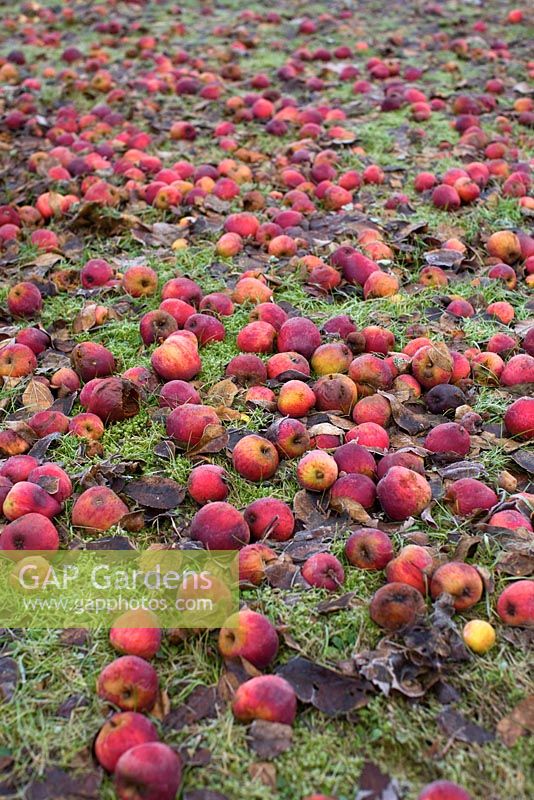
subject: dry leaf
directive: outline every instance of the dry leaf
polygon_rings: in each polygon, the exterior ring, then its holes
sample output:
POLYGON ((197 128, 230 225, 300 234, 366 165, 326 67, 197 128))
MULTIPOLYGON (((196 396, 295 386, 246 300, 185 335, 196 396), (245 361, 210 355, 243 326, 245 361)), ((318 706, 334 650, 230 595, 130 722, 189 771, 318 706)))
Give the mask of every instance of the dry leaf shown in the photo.
POLYGON ((268 762, 257 762, 249 765, 248 772, 252 779, 258 780, 266 786, 272 789, 276 789, 276 767, 272 764, 268 762))
POLYGON ((534 733, 534 695, 529 695, 519 702, 511 712, 501 719, 497 725, 497 731, 504 744, 509 747, 513 746, 520 737, 529 733, 534 733))
POLYGON ((24 391, 22 397, 22 402, 25 409, 32 414, 50 408, 54 402, 54 398, 48 386, 40 381, 32 378, 24 391))
POLYGON ((224 379, 213 385, 207 393, 206 398, 207 404, 214 406, 231 407, 234 399, 238 392, 238 389, 231 379, 224 379))

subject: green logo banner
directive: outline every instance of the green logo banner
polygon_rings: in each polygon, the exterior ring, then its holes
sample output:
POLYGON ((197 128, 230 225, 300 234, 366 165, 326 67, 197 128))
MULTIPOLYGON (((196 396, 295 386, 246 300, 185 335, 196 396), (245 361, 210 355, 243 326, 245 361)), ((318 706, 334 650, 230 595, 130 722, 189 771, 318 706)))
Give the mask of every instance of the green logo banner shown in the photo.
POLYGON ((10 551, 0 552, 0 626, 14 628, 124 627, 129 628, 219 628, 239 607, 238 553, 234 551, 174 550, 128 550, 10 551))

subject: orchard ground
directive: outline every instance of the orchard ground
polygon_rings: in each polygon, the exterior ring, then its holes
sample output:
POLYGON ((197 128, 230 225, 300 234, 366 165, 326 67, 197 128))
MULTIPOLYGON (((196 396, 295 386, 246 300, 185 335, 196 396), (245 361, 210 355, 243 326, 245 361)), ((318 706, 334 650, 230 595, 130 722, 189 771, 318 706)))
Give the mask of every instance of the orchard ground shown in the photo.
MULTIPOLYGON (((534 790, 529 780, 531 741, 524 735, 509 747, 497 736, 481 745, 475 736, 452 735, 437 723, 444 706, 435 692, 429 691, 420 699, 377 693, 352 719, 330 718, 307 704, 298 714, 291 748, 259 769, 260 758, 248 747, 246 726, 235 721, 228 705, 215 716, 192 721, 177 730, 165 725, 166 707, 155 715, 164 742, 187 753, 183 792, 205 787, 234 800, 293 800, 318 791, 345 800, 354 798, 364 763, 371 762, 397 781, 410 800, 429 782, 443 777, 463 785, 475 798, 527 800, 534 790)), ((339 123, 355 132, 353 141, 337 146, 339 172, 377 163, 386 173, 386 184, 367 184, 354 196, 363 219, 393 233, 413 224, 409 246, 395 250, 393 265, 403 284, 397 295, 369 300, 342 288, 333 297, 311 293, 284 260, 263 260, 276 277, 274 300, 286 302, 320 325, 336 314, 348 314, 359 329, 374 323, 393 331, 398 351, 406 344, 408 325, 425 325, 446 294, 473 300, 479 309, 494 301, 508 301, 515 311, 514 325, 527 321, 532 305, 524 280, 511 291, 476 266, 456 275, 450 287, 425 288, 416 283, 432 236, 436 246, 453 237, 465 242, 476 265, 484 261, 487 236, 500 229, 532 229, 532 219, 515 198, 489 194, 454 213, 436 208, 413 189, 413 177, 423 169, 442 173, 463 163, 449 110, 435 112, 425 122, 415 123, 407 106, 385 113, 329 73, 324 90, 315 96, 300 85, 295 91, 299 104, 331 104, 345 109, 348 119, 339 123), (385 200, 394 192, 405 192, 409 201, 396 211, 384 211, 385 200)), ((170 5, 116 4, 109 12, 125 26, 125 39, 114 48, 104 45, 119 86, 122 68, 129 81, 139 65, 134 44, 141 33, 157 37, 179 21, 188 33, 172 36, 168 45, 200 54, 210 46, 225 49, 233 40, 252 41, 239 61, 246 77, 263 72, 272 76, 296 47, 336 47, 362 39, 369 47, 353 57, 364 77, 366 60, 373 56, 401 58, 403 65, 423 58, 425 70, 416 85, 449 99, 459 93, 478 94, 496 73, 506 81, 505 109, 509 110, 525 77, 532 26, 505 24, 512 5, 491 0, 481 5, 443 2, 441 16, 419 4, 370 2, 353 3, 354 17, 343 26, 324 22, 311 39, 290 22, 341 11, 344 5, 288 3, 278 10, 295 38, 285 42, 279 28, 239 19, 240 2, 215 3, 213 17, 200 14, 195 3, 185 3, 177 16, 170 5), (421 53, 416 43, 435 34, 463 41, 478 35, 508 43, 512 57, 507 63, 464 56, 464 46, 421 53), (228 26, 228 34, 211 40, 213 26, 228 26), (488 23, 488 34, 472 32, 478 19, 488 23), (135 19, 145 27, 134 35, 129 28, 135 19)), ((0 653, 17 661, 19 676, 13 700, 0 706, 0 794, 24 798, 27 787, 56 767, 70 773, 95 769, 90 746, 108 711, 93 689, 100 670, 115 657, 105 630, 78 637, 55 631, 4 631, 0 631, 0 653)), ((146 263, 158 273, 159 287, 155 296, 140 299, 119 318, 71 337, 103 343, 115 355, 119 373, 137 365, 149 367, 152 348, 143 348, 139 334, 140 314, 159 307, 162 284, 181 273, 197 281, 205 294, 230 287, 253 260, 222 258, 214 250, 220 233, 208 225, 193 232, 184 227, 186 246, 181 250, 149 235, 155 222, 177 223, 177 213, 134 201, 123 209, 104 208, 94 229, 80 229, 73 250, 61 252, 54 268, 78 269, 90 258, 106 258, 120 273, 133 263, 146 263), (136 226, 136 236, 121 212, 133 214, 147 227, 136 226)), ((318 588, 283 592, 265 585, 243 591, 241 600, 290 634, 282 643, 277 664, 299 655, 331 667, 375 646, 383 634, 369 619, 369 600, 384 580, 381 573, 348 568, 341 594, 354 591, 357 603, 328 615, 316 609, 330 594, 318 588)), ((483 617, 497 624, 497 643, 487 654, 470 658, 447 677, 457 713, 489 732, 532 690, 529 648, 499 625, 492 596, 456 620, 483 617)), ((194 96, 154 93, 160 110, 154 112, 136 87, 123 103, 131 121, 156 138, 152 150, 168 165, 179 159, 216 164, 225 156, 210 129, 220 113, 194 96), (169 139, 168 130, 176 119, 187 119, 199 129, 194 142, 169 139)), ((73 477, 109 458, 140 463, 144 475, 164 475, 185 485, 193 463, 179 452, 165 461, 153 451, 166 433, 153 396, 132 419, 106 426, 100 455, 80 457, 80 441, 66 435, 47 454, 73 477)), ((217 685, 223 669, 215 635, 207 631, 164 643, 154 660, 166 704, 179 708, 197 687, 217 685)), ((294 461, 283 462, 271 481, 254 485, 237 475, 223 452, 209 457, 230 474, 229 502, 241 509, 258 497, 273 496, 291 503, 298 490, 294 461)), ((203 395, 224 376, 225 365, 237 354, 236 336, 248 321, 251 308, 247 303, 223 319, 227 338, 201 348, 202 370, 197 379, 203 395)), ((80 115, 104 99, 100 95, 48 79, 37 94, 40 114, 53 114, 59 105, 73 103, 80 115)), ((24 198, 22 178, 28 151, 7 133, 2 139, 7 202, 34 203, 37 186, 24 198)), ((446 548, 453 534, 475 533, 470 520, 459 520, 439 500, 432 508, 433 525, 418 519, 410 531, 424 531, 431 546, 446 548)), ((74 319, 87 303, 87 294, 77 291, 47 296, 39 322, 45 329, 74 319)), ((496 319, 479 312, 445 332, 464 348, 477 346, 505 328, 496 319)), ((0 278, 0 303, 2 307, 17 270, 27 275, 44 263, 42 254, 24 239, 4 263, 7 279, 0 278)), ((51 26, 85 53, 103 37, 95 30, 96 14, 86 26, 81 5, 72 24, 60 18, 51 26)), ((511 398, 499 386, 479 386, 472 407, 489 424, 500 423, 511 398)), ((278 139, 254 123, 240 128, 241 144, 268 157, 294 140, 294 131, 278 139)), ((496 485, 503 471, 515 469, 508 447, 497 443, 477 454, 489 485, 496 485)), ((173 544, 178 538, 175 529, 164 521, 129 536, 136 545, 173 544)), ((256 432, 269 426, 273 415, 237 400, 233 406, 241 414, 234 426, 256 432)), ((61 49, 22 46, 28 63, 62 69, 61 49)), ((501 550, 493 537, 484 535, 478 545, 475 562, 492 573, 501 550)), ((511 115, 511 137, 525 161, 532 157, 532 131, 511 115)), ((324 258, 350 236, 325 231, 323 245, 303 250, 324 258)), ((341 559, 349 528, 337 527, 331 551, 341 559)), ((178 519, 189 520, 198 507, 187 498, 179 508, 178 519)), ((61 518, 69 541, 78 534, 69 526, 71 499, 61 518)), ((112 782, 105 776, 97 797, 114 798, 112 782)), ((15 48, 5 30, 0 37, 0 57, 15 48)), ((211 212, 192 208, 191 215, 219 221, 216 203, 211 212)), ((482 116, 483 128, 494 132, 496 112, 482 116)), ((396 551, 406 542, 404 530, 392 534, 396 551)), ((495 597, 510 578, 496 572, 495 597)), ((242 209, 239 196, 223 210, 225 214, 242 209)), ((68 219, 50 225, 60 235, 68 230, 68 219)), ((95 301, 107 304, 118 298, 104 291, 95 301)), ((266 192, 279 187, 274 183, 248 187, 266 192)), ((208 70, 222 66, 210 50, 208 70)), ((230 93, 246 94, 246 83, 230 93)), ((263 14, 261 3, 247 6, 263 14)), ((35 20, 22 3, 18 10, 35 20)))

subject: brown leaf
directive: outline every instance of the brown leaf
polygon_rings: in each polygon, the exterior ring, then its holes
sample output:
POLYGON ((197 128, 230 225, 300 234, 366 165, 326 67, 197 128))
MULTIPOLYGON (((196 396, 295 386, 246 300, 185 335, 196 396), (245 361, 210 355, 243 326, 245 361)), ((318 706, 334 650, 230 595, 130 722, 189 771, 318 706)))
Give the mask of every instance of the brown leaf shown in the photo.
POLYGON ((213 423, 206 426, 201 441, 195 446, 186 452, 189 457, 204 454, 210 454, 219 452, 225 448, 229 440, 229 436, 223 425, 213 423))
POLYGON ((169 696, 167 691, 160 689, 156 702, 150 713, 155 718, 161 721, 165 718, 170 711, 170 701, 169 696))
POLYGON ((231 379, 224 379, 213 385, 207 393, 206 398, 208 404, 214 406, 231 407, 234 399, 238 392, 238 389, 231 379))
POLYGON ((39 381, 31 378, 22 396, 22 403, 24 407, 29 413, 33 414, 39 411, 45 410, 51 407, 54 401, 53 395, 47 385, 39 381))
POLYGON ((382 772, 378 766, 372 762, 366 761, 361 772, 358 791, 354 800, 400 800, 399 788, 397 782, 388 775, 382 772))
POLYGON ((500 572, 509 575, 517 577, 526 577, 534 575, 534 555, 518 552, 511 552, 501 554, 496 565, 496 569, 500 572))
POLYGON ((184 703, 177 708, 170 711, 164 718, 164 727, 175 730, 180 730, 185 727, 206 718, 215 718, 217 715, 217 687, 200 685, 195 687, 184 703))
POLYGON ((186 747, 182 747, 179 751, 183 764, 188 767, 199 767, 206 766, 211 763, 212 757, 211 751, 206 748, 199 748, 192 750, 186 747))
POLYGON ((350 592, 340 596, 340 597, 324 601, 318 604, 315 610, 320 614, 328 614, 342 610, 346 610, 354 607, 361 603, 362 601, 358 599, 355 592, 350 592))
POLYGON ((478 536, 472 536, 468 534, 462 534, 455 548, 452 558, 453 561, 464 561, 468 558, 472 557, 482 539, 478 536))
POLYGON ((296 586, 303 586, 307 585, 301 575, 299 568, 295 565, 290 557, 284 555, 277 560, 266 565, 265 570, 265 576, 267 581, 273 588, 282 589, 290 589, 296 586))
POLYGON ((370 700, 370 684, 364 680, 345 676, 302 657, 298 655, 277 669, 277 673, 287 680, 293 687, 298 698, 301 702, 310 703, 319 710, 329 716, 336 716, 348 714, 349 712, 367 705, 370 700))
POLYGON ((495 737, 492 732, 487 731, 478 725, 468 720, 459 712, 451 708, 444 708, 437 717, 438 724, 447 736, 466 743, 473 743, 481 745, 493 740, 495 737))
POLYGON ((302 562, 312 555, 321 552, 326 552, 329 548, 329 543, 333 538, 333 529, 323 526, 314 529, 299 531, 294 535, 293 539, 288 542, 284 549, 284 554, 290 556, 295 562, 302 562))
POLYGON ((13 698, 17 685, 19 677, 19 669, 17 663, 12 657, 5 656, 0 658, 0 703, 8 702, 13 698))
POLYGON ((82 694, 78 693, 68 697, 68 698, 61 703, 56 712, 56 716, 68 719, 77 708, 85 707, 89 705, 89 699, 82 694))
POLYGON ((276 757, 290 748, 292 744, 293 731, 291 726, 279 723, 256 719, 253 722, 248 731, 247 736, 251 749, 260 757, 266 759, 271 759, 276 757))
POLYGON ((56 431, 45 436, 38 440, 27 453, 40 461, 42 461, 48 450, 53 443, 61 439, 62 434, 56 431))
POLYGON ((262 673, 249 662, 242 658, 224 660, 224 668, 221 674, 217 688, 217 693, 220 699, 227 702, 232 700, 236 690, 241 684, 253 677, 260 676, 262 673))
POLYGON ((66 772, 54 767, 46 771, 42 779, 37 779, 31 783, 26 792, 26 800, 98 800, 100 796, 100 789, 102 778, 102 771, 97 769, 76 773, 66 772))
POLYGON ((447 249, 442 249, 438 250, 434 250, 424 254, 424 258, 427 264, 433 266, 445 267, 445 268, 449 269, 460 264, 464 258, 463 254, 458 251, 447 249))
POLYGON ((320 499, 314 494, 305 490, 299 490, 293 498, 293 509, 295 516, 307 526, 313 526, 320 525, 326 519, 327 515, 323 510, 320 503, 320 499))
POLYGON ((172 479, 155 476, 147 476, 140 479, 129 482, 124 489, 124 494, 136 501, 139 505, 149 508, 161 510, 168 510, 176 508, 182 502, 185 497, 185 489, 172 479))
POLYGON ((330 506, 339 513, 347 513, 353 521, 363 525, 369 526, 372 521, 371 517, 360 503, 350 498, 336 497, 331 499, 330 506))
POLYGON ((443 417, 426 413, 419 413, 412 410, 406 405, 401 402, 395 395, 383 392, 378 393, 387 398, 390 403, 392 416, 397 425, 412 436, 419 434, 448 420, 443 417))
POLYGON ((519 702, 510 713, 503 717, 497 724, 497 731, 499 736, 507 747, 512 747, 521 736, 534 733, 534 695, 529 695, 519 702))
POLYGON ((534 450, 530 449, 522 448, 515 451, 510 457, 519 466, 530 474, 534 474, 534 450))
POLYGON ((249 774, 253 780, 258 780, 266 786, 274 790, 276 789, 276 767, 272 764, 268 762, 258 762, 250 764, 248 771, 249 774))
POLYGON ((83 647, 89 640, 89 631, 84 628, 64 628, 59 635, 59 643, 64 646, 71 647, 83 647))

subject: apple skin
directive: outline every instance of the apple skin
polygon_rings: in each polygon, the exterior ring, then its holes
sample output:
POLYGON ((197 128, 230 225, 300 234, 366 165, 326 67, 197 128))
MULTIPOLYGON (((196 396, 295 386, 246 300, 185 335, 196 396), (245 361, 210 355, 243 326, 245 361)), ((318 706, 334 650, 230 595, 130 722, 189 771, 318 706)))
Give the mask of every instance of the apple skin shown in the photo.
POLYGON ((301 570, 303 578, 313 587, 335 591, 339 589, 344 582, 345 577, 343 567, 337 558, 329 553, 318 553, 309 557, 304 563, 301 570))
POLYGON ((8 520, 12 521, 30 513, 36 513, 51 518, 60 513, 61 509, 61 505, 58 501, 42 488, 36 484, 28 481, 20 481, 11 488, 6 497, 3 504, 3 511, 4 515, 8 520))
POLYGON ((116 659, 103 668, 97 680, 97 694, 103 700, 113 704, 126 711, 137 711, 150 710, 154 705, 157 699, 159 688, 158 676, 154 668, 145 660, 136 656, 126 655, 116 659))
POLYGON ((396 557, 389 562, 386 568, 386 578, 388 582, 398 582, 405 583, 412 586, 420 591, 423 596, 427 594, 429 578, 432 572, 433 566, 433 559, 431 554, 428 549, 418 545, 412 544, 402 548, 396 557))
POLYGON ((322 450, 310 450, 300 460, 297 466, 297 479, 301 487, 307 490, 321 492, 331 487, 338 477, 338 466, 334 458, 322 450))
POLYGON ((15 285, 9 290, 7 298, 8 309, 13 316, 20 317, 32 317, 39 313, 42 307, 42 296, 40 291, 36 285, 28 281, 24 281, 15 285))
POLYGON ((157 617, 151 612, 140 609, 126 612, 117 619, 109 634, 110 643, 115 650, 127 655, 134 655, 149 660, 154 657, 160 648, 162 640, 162 631, 157 625, 157 617))
POLYGON ((484 587, 480 575, 473 566, 462 562, 450 562, 440 566, 433 574, 430 585, 430 592, 433 599, 437 598, 440 594, 446 592, 453 597, 455 610, 462 611, 469 609, 481 599, 484 587))
POLYGON ((116 366, 115 360, 111 352, 102 345, 94 342, 86 341, 78 344, 74 347, 71 353, 71 360, 73 368, 84 383, 96 378, 101 378, 110 376, 115 370, 116 366))
POLYGON ((306 427, 301 421, 293 418, 286 418, 275 421, 266 432, 266 436, 276 447, 280 457, 289 459, 301 456, 310 448, 311 439, 306 427))
POLYGON ((295 418, 303 417, 307 415, 315 405, 316 401, 316 397, 313 390, 304 382, 299 380, 290 380, 281 386, 277 403, 280 414, 295 418))
POLYGON ((297 703, 295 692, 290 684, 282 677, 275 675, 264 675, 252 678, 239 686, 235 694, 232 706, 233 715, 240 721, 249 722, 258 719, 292 725, 296 717, 297 703))
POLYGON ((279 458, 276 448, 270 441, 263 437, 255 434, 249 434, 238 441, 232 452, 232 462, 235 470, 245 479, 252 482, 260 482, 272 478, 276 472, 279 464, 279 458))
POLYGON ((26 481, 31 471, 39 466, 39 462, 33 456, 27 455, 15 455, 10 457, 0 465, 0 475, 9 479, 13 484, 22 481, 26 481))
POLYGON ((515 626, 534 627, 534 582, 530 580, 519 580, 508 585, 502 592, 497 601, 497 612, 504 623, 511 626, 515 626))
POLYGON ((419 515, 430 502, 432 497, 431 487, 424 477, 409 469, 399 466, 395 466, 390 468, 377 485, 377 496, 384 511, 391 519, 399 521, 409 517, 419 515))
POLYGON ((390 538, 386 533, 378 529, 372 528, 362 528, 352 533, 345 544, 345 554, 349 563, 361 569, 378 570, 383 569, 393 557, 394 553, 392 544, 390 538))
POLYGON ((110 773, 114 772, 117 763, 122 754, 134 746, 151 741, 158 741, 159 737, 155 726, 142 714, 135 712, 119 712, 114 714, 106 721, 97 734, 94 745, 94 753, 99 764, 110 773))
POLYGON ((182 763, 178 754, 168 746, 159 742, 147 742, 133 747, 126 751, 118 760, 114 774, 114 784, 118 800, 175 800, 181 783, 182 775, 182 763))
POLYGON ((209 406, 199 405, 192 403, 187 403, 174 409, 167 418, 166 423, 167 434, 175 441, 178 446, 184 449, 190 449, 198 444, 201 440, 208 425, 219 425, 219 419, 214 409, 209 406))
POLYGON ((256 500, 247 506, 244 512, 244 518, 250 529, 252 539, 257 540, 265 538, 275 541, 287 541, 293 534, 295 523, 293 513, 288 504, 276 498, 264 497, 256 500))
POLYGON ((265 568, 268 563, 277 560, 276 553, 266 545, 260 542, 256 542, 243 547, 239 552, 239 577, 240 583, 259 585, 263 580, 265 576, 265 568))
POLYGON ((229 493, 228 482, 228 475, 222 467, 210 464, 203 464, 194 468, 190 473, 187 484, 187 489, 190 495, 195 501, 201 505, 205 505, 206 503, 226 500, 229 493))
POLYGON ((128 513, 128 507, 112 490, 104 486, 94 486, 84 491, 75 502, 71 514, 71 521, 73 526, 104 531, 119 523, 123 516, 128 513))
POLYGON ((191 522, 190 531, 191 538, 202 543, 206 549, 219 550, 237 550, 250 542, 250 530, 242 514, 231 504, 224 502, 213 502, 207 504, 197 511, 191 522))
POLYGON ((418 796, 417 800, 473 800, 472 796, 464 789, 455 783, 445 780, 439 780, 427 785, 418 796))
POLYGON ((156 373, 165 381, 176 380, 190 381, 199 373, 202 367, 202 363, 198 353, 195 336, 195 343, 185 338, 182 333, 179 339, 179 332, 170 335, 151 355, 151 364, 156 373))
POLYGON ((144 344, 148 346, 154 343, 160 343, 166 340, 170 335, 178 330, 178 325, 174 317, 171 314, 161 309, 148 312, 141 317, 139 325, 140 329, 140 334, 144 344))
POLYGON ((464 627, 462 633, 465 644, 474 652, 478 654, 483 654, 489 651, 494 644, 496 639, 495 629, 485 620, 473 619, 468 622, 464 627))
POLYGON ((59 535, 53 523, 48 518, 38 513, 28 513, 5 525, 0 535, 0 550, 22 550, 49 550, 56 551, 59 547, 59 535))
POLYGON ((319 330, 315 324, 310 320, 304 317, 291 317, 282 325, 278 334, 277 344, 278 352, 296 352, 302 355, 309 360, 313 353, 321 344, 321 335, 319 330))
POLYGON ((187 403, 201 405, 201 399, 199 394, 193 385, 189 382, 178 380, 172 380, 163 385, 159 393, 159 403, 160 407, 166 407, 172 409, 176 408, 187 403))
POLYGON ((0 346, 0 377, 14 378, 25 377, 34 371, 37 366, 37 359, 33 351, 27 346, 23 344, 14 343, 0 346))
POLYGON ((31 471, 28 476, 27 481, 38 484, 47 491, 61 504, 72 495, 72 483, 66 472, 54 462, 45 462, 31 471), (50 487, 56 489, 52 492, 47 486, 50 481, 50 487))
POLYGON ((224 658, 235 658, 242 657, 259 669, 264 669, 275 659, 278 652, 279 644, 278 634, 269 619, 263 615, 248 609, 243 609, 236 614, 229 618, 219 632, 218 645, 219 651, 224 658))
POLYGON ((393 582, 379 588, 372 597, 370 608, 371 619, 378 625, 386 630, 395 631, 410 626, 425 613, 425 604, 424 599, 420 592, 412 586, 403 583, 393 582))

